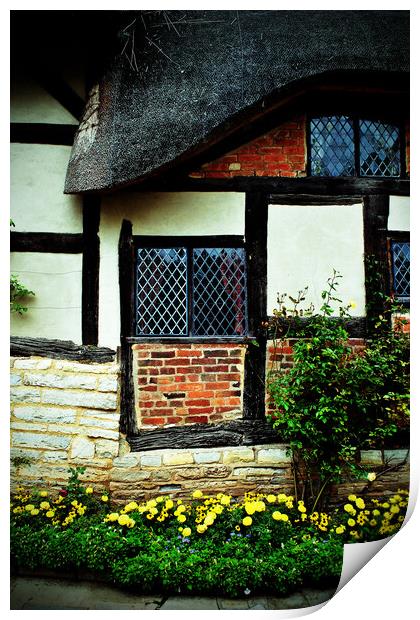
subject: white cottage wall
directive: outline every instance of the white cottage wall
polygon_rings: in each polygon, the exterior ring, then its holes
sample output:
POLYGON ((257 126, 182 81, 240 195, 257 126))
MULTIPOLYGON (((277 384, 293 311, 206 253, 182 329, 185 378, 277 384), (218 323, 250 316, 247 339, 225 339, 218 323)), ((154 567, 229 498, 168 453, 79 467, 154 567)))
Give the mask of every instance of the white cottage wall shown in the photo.
POLYGON ((11 273, 17 275, 22 283, 30 290, 35 291, 35 296, 29 296, 22 303, 28 307, 28 312, 21 316, 16 314, 11 315, 11 332, 12 336, 33 337, 66 340, 71 340, 77 343, 81 343, 81 306, 82 284, 82 254, 61 254, 22 252, 11 252, 11 273))
POLYGON ((134 235, 176 236, 207 235, 243 235, 245 222, 245 193, 199 192, 186 192, 182 193, 166 192, 164 193, 140 193, 120 194, 104 197, 101 206, 100 235, 99 321, 99 345, 115 348, 120 342, 120 314, 118 272, 118 243, 122 220, 126 219, 132 222, 134 235))
POLYGON ((56 100, 50 95, 39 85, 27 76, 21 76, 18 80, 15 76, 11 84, 11 122, 38 123, 69 124, 78 125, 78 120, 71 114, 56 100))
POLYGON ((388 221, 388 230, 395 231, 410 231, 410 198, 406 196, 390 196, 389 214, 388 221))
POLYGON ((365 297, 363 255, 364 251, 363 238, 363 213, 361 204, 354 205, 302 206, 269 205, 268 218, 267 312, 269 316, 277 306, 277 294, 285 292, 293 296, 300 290, 308 286, 304 307, 308 306, 312 302, 318 310, 321 304, 321 293, 325 289, 327 280, 332 274, 334 268, 344 276, 340 281, 338 296, 346 304, 351 301, 355 302, 355 307, 349 310, 353 316, 365 316, 365 297))

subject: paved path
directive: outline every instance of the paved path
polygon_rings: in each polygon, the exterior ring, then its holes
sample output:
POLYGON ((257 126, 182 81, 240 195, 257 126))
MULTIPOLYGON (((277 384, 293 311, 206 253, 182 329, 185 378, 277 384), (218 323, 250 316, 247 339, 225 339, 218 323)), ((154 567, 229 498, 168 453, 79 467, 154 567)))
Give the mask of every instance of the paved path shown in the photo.
POLYGON ((290 609, 309 607, 323 603, 333 596, 335 589, 324 590, 304 589, 284 598, 264 597, 249 597, 245 599, 236 599, 201 597, 173 596, 165 597, 161 595, 135 595, 104 584, 87 581, 70 581, 57 579, 33 577, 12 577, 11 582, 11 610, 25 609, 40 610, 81 610, 86 609, 107 610, 218 610, 263 610, 290 609))

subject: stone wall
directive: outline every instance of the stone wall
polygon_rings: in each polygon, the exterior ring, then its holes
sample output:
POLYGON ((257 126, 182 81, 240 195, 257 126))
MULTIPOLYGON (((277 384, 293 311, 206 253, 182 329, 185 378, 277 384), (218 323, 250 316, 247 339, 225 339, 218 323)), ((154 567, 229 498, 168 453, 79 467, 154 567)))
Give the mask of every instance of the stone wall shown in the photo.
POLYGON ((68 477, 68 466, 86 465, 85 479, 108 485, 112 459, 119 454, 119 382, 118 378, 119 366, 115 363, 90 364, 71 361, 31 357, 31 358, 11 358, 11 457, 30 457, 31 464, 12 467, 12 482, 17 478, 33 485, 41 483, 60 487, 68 477))
POLYGON ((149 343, 133 345, 134 372, 136 388, 136 408, 139 427, 145 426, 149 428, 173 424, 210 423, 234 419, 242 416, 243 373, 245 345, 235 344, 157 344, 149 343))
POLYGON ((247 491, 263 490, 277 492, 291 492, 293 484, 291 475, 290 458, 286 454, 286 445, 264 445, 215 448, 185 449, 172 450, 168 449, 131 453, 114 460, 111 476, 110 488, 113 498, 118 501, 124 501, 128 499, 141 499, 169 493, 172 497, 187 497, 196 489, 201 489, 204 493, 216 494, 221 491, 237 496, 247 491))

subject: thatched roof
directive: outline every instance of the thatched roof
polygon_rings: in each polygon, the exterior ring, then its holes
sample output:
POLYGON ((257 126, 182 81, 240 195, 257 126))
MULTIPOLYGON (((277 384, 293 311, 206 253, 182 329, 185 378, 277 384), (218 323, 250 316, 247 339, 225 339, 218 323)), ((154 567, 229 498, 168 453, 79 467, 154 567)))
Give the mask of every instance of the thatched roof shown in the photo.
POLYGON ((111 189, 143 179, 201 151, 233 128, 264 108, 273 93, 278 97, 293 85, 320 75, 351 72, 400 74, 409 72, 409 12, 404 11, 160 11, 147 13, 147 21, 139 13, 134 22, 127 13, 127 28, 120 32, 122 50, 92 95, 75 141, 68 169, 65 192, 78 192, 111 189))

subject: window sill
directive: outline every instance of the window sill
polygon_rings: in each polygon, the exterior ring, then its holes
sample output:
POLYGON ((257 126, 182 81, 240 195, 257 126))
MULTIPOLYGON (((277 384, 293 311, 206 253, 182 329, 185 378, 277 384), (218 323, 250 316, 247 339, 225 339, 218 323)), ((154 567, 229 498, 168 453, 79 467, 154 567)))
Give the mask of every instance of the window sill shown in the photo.
POLYGON ((250 335, 246 336, 241 336, 237 337, 233 336, 216 336, 174 337, 170 337, 166 336, 162 337, 156 336, 127 337, 126 342, 133 344, 153 343, 162 344, 179 344, 186 343, 184 344, 228 343, 248 343, 255 340, 255 336, 250 335))

